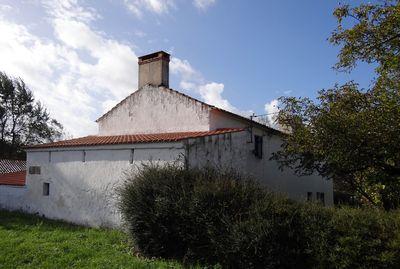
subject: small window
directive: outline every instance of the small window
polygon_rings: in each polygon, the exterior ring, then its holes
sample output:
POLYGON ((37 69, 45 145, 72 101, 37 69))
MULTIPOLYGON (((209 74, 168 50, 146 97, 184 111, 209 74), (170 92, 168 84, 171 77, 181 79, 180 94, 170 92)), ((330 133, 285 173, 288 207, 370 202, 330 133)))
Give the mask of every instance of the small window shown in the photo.
POLYGON ((130 154, 130 164, 133 164, 134 158, 134 149, 131 149, 130 154))
POLYGON ((262 159, 263 155, 263 137, 261 136, 255 135, 254 138, 254 146, 255 146, 254 150, 254 154, 257 158, 262 159))
POLYGON ((48 160, 50 164, 51 162, 51 157, 52 159, 51 151, 49 151, 48 160))
POLYGON ((82 158, 82 162, 86 162, 86 151, 83 151, 82 158))
POLYGON ((30 166, 29 169, 29 174, 41 174, 41 170, 40 166, 30 166))
POLYGON ((319 202, 323 205, 325 205, 324 193, 322 192, 317 192, 317 201, 319 202))
POLYGON ((313 196, 312 198, 313 194, 312 196, 313 193, 311 192, 307 192, 307 201, 312 201, 313 199, 312 200, 313 196))
POLYGON ((49 196, 50 190, 50 183, 43 183, 43 196, 49 196))

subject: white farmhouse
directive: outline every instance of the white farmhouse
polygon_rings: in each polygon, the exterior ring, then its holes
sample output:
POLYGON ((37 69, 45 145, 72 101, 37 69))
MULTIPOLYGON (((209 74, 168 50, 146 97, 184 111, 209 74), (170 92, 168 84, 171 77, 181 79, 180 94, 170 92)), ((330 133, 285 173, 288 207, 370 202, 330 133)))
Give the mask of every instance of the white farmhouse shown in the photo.
POLYGON ((43 215, 49 218, 62 219, 75 223, 93 226, 120 226, 121 217, 116 205, 116 195, 115 188, 121 185, 124 172, 134 169, 138 164, 151 160, 163 163, 177 162, 188 167, 208 165, 215 165, 235 168, 252 175, 273 190, 284 193, 297 200, 319 200, 330 206, 333 202, 332 182, 317 176, 298 177, 290 170, 279 171, 277 162, 270 160, 271 154, 279 149, 282 142, 282 134, 278 131, 243 117, 207 104, 169 88, 169 63, 170 55, 162 51, 139 58, 139 89, 126 98, 97 120, 99 128, 98 135, 27 147, 27 174, 25 186, 0 186, 0 207, 22 210, 43 215))

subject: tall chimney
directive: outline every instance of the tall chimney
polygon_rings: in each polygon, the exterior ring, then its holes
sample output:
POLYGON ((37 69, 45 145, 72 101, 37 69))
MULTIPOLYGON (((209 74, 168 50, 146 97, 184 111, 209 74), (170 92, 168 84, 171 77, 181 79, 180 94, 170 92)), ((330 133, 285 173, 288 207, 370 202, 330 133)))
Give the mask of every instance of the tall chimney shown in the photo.
POLYGON ((150 85, 158 87, 159 86, 169 87, 169 67, 170 55, 164 51, 161 51, 142 56, 138 58, 139 70, 139 80, 138 85, 139 83, 139 89, 146 85, 150 85))

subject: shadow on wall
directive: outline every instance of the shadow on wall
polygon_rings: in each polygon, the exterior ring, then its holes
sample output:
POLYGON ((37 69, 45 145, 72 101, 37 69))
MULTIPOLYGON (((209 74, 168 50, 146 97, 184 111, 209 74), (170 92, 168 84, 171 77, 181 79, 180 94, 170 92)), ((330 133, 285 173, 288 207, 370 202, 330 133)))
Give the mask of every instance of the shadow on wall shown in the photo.
POLYGON ((183 155, 179 154, 173 161, 168 160, 166 161, 152 160, 150 155, 141 154, 135 158, 128 159, 129 151, 125 152, 120 152, 103 161, 105 153, 96 155, 94 150, 91 154, 86 154, 87 160, 82 159, 77 161, 78 154, 74 153, 69 159, 64 157, 65 161, 54 159, 49 165, 42 167, 42 174, 31 178, 29 186, 29 193, 25 203, 31 205, 29 212, 34 213, 38 212, 41 215, 51 219, 59 219, 83 225, 99 227, 118 227, 122 225, 121 215, 118 209, 118 196, 117 191, 124 181, 126 175, 134 173, 141 165, 153 163, 178 163, 183 165, 183 155), (44 189, 48 189, 48 195, 45 195, 44 189), (151 159, 143 159, 147 157, 151 159))

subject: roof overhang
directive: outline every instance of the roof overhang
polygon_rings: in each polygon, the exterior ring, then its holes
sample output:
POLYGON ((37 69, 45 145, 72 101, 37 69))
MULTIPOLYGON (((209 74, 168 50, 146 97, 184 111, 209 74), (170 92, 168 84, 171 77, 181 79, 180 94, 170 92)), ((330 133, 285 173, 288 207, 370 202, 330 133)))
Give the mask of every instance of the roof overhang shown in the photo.
POLYGON ((44 144, 34 145, 25 147, 26 150, 45 149, 68 148, 76 148, 89 147, 113 145, 122 145, 154 143, 167 143, 183 141, 183 140, 196 138, 229 133, 240 132, 245 130, 245 128, 226 128, 210 131, 182 132, 168 133, 144 134, 125 135, 105 136, 90 136, 44 144))

